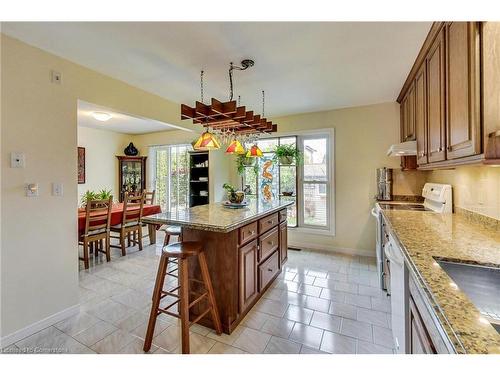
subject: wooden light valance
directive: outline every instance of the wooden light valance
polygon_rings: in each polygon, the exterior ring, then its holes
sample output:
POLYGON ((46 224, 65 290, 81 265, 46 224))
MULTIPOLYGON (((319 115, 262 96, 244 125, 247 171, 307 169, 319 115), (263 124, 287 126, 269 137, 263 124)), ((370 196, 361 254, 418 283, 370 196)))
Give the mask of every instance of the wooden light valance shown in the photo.
POLYGON ((254 115, 253 111, 246 111, 246 106, 237 106, 237 101, 221 102, 212 97, 210 106, 197 101, 194 108, 181 103, 181 120, 192 119, 194 124, 201 124, 205 127, 209 127, 213 129, 233 131, 237 133, 247 134, 258 133, 269 133, 277 131, 277 125, 258 115, 254 115))

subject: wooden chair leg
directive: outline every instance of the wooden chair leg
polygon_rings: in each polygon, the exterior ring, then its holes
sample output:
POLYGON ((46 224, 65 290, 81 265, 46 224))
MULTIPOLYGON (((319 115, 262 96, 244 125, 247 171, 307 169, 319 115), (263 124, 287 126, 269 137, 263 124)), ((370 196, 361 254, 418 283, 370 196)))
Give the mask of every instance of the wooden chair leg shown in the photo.
POLYGON ((108 263, 111 259, 110 254, 110 237, 109 232, 108 234, 105 241, 106 245, 106 250, 105 248, 106 256, 106 260, 108 263))
POLYGON ((198 256, 202 277, 205 284, 205 288, 207 289, 209 302, 211 306, 211 313, 215 329, 217 334, 219 335, 222 333, 222 329, 220 319, 216 302, 209 272, 204 252, 199 252, 198 256))
POLYGON ((166 246, 168 245, 170 240, 170 236, 169 234, 165 234, 164 242, 163 245, 166 246))
POLYGON ((89 268, 89 245, 87 241, 84 241, 83 244, 83 252, 84 264, 84 268, 87 269, 89 268))
POLYGON ((180 303, 181 331, 181 336, 182 354, 190 354, 189 333, 189 293, 188 270, 188 261, 185 259, 179 259, 179 279, 180 287, 179 291, 180 303))
POLYGON ((125 240, 125 236, 126 236, 125 232, 122 230, 120 234, 120 241, 122 256, 126 256, 125 240))
POLYGON ((139 226, 137 232, 137 236, 139 251, 141 251, 143 250, 142 237, 142 228, 143 227, 139 226))
POLYGON ((162 256, 160 259, 153 295, 150 316, 143 349, 146 353, 150 350, 153 338, 155 325, 156 323, 158 310, 160 302, 161 294, 167 270, 168 261, 168 257, 162 256))

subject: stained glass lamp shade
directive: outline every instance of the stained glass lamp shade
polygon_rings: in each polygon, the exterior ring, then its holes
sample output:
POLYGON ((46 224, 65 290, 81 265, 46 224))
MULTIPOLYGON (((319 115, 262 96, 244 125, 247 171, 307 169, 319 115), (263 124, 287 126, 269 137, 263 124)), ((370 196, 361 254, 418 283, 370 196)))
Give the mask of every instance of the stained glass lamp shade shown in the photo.
POLYGON ((218 141, 214 135, 207 131, 200 136, 200 137, 192 147, 196 150, 204 150, 219 149, 220 145, 218 141))
POLYGON ((246 154, 246 157, 262 157, 263 155, 262 151, 260 149, 257 145, 253 145, 248 151, 246 154))
POLYGON ((237 140, 233 140, 226 150, 226 153, 232 154, 236 153, 237 154, 244 154, 245 152, 245 150, 241 143, 237 140))

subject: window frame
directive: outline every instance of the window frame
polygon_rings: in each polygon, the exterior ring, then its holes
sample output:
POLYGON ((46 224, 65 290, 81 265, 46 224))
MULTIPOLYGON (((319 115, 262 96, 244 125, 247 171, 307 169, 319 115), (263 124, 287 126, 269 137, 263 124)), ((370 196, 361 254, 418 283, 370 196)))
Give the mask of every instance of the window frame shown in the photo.
POLYGON ((289 132, 282 132, 260 137, 260 139, 286 138, 295 136, 297 140, 297 146, 303 153, 303 139, 314 139, 322 136, 327 138, 327 146, 328 174, 326 184, 329 198, 327 202, 327 225, 323 227, 321 226, 304 225, 303 218, 304 203, 303 198, 303 166, 300 168, 296 168, 296 195, 297 225, 287 227, 292 232, 317 234, 322 235, 335 236, 336 232, 336 225, 335 208, 336 204, 335 177, 335 133, 334 128, 321 128, 319 129, 289 132))

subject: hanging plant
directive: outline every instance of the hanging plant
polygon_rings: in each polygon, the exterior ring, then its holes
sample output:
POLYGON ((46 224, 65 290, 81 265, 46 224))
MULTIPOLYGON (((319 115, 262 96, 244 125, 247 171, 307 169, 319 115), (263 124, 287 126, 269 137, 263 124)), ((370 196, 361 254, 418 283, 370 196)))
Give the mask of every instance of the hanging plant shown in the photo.
POLYGON ((282 165, 291 165, 295 161, 298 165, 302 160, 302 156, 303 158, 302 152, 299 151, 295 144, 284 144, 275 147, 274 153, 273 160, 280 163, 282 165))
POLYGON ((248 167, 253 166, 253 170, 256 175, 258 172, 258 166, 256 162, 256 158, 248 157, 247 157, 243 154, 239 155, 238 155, 236 159, 237 169, 239 175, 243 175, 245 170, 245 167, 248 167))

